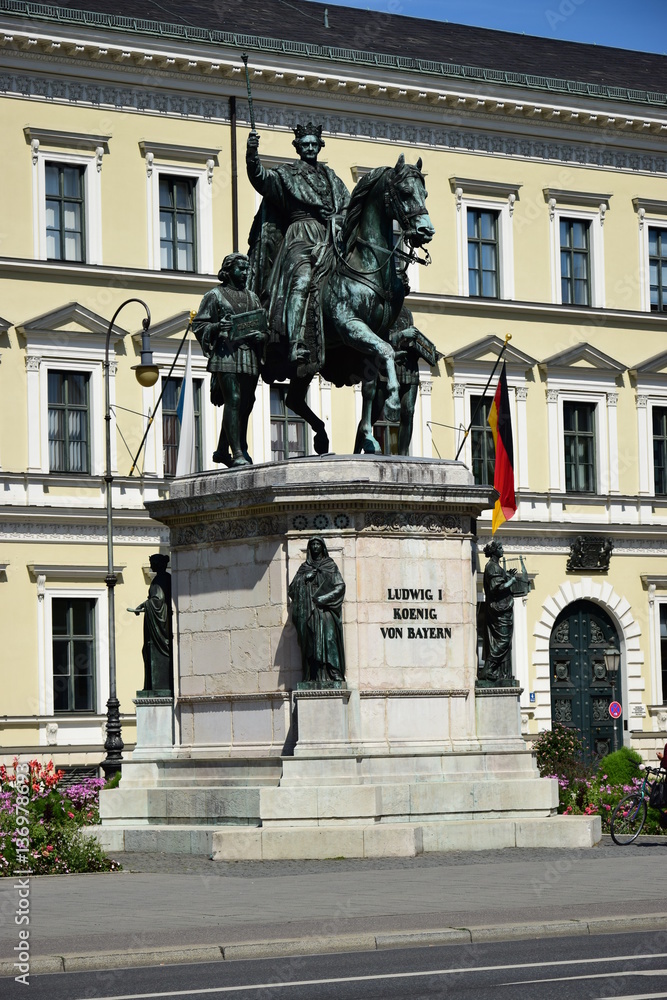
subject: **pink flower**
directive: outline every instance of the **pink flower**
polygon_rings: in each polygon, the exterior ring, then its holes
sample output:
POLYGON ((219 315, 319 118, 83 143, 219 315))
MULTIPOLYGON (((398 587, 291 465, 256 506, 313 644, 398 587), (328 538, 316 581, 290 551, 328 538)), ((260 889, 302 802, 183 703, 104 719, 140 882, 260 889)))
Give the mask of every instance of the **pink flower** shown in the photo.
POLYGON ((69 811, 68 810, 67 816, 72 819, 75 818, 75 814, 73 812, 69 811))

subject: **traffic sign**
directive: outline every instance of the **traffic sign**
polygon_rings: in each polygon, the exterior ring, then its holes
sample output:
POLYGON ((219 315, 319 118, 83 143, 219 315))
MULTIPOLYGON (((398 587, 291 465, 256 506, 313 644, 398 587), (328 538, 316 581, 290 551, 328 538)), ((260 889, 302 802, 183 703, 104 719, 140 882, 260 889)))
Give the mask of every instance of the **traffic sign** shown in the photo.
POLYGON ((621 704, 617 701, 612 701, 609 706, 609 712, 610 716, 614 719, 618 719, 622 714, 622 708, 621 704))

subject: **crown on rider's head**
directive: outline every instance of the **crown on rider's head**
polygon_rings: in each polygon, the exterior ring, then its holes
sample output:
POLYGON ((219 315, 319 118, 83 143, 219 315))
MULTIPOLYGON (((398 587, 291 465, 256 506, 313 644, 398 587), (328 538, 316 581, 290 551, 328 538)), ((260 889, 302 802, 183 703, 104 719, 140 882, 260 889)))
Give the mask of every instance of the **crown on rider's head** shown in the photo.
POLYGON ((311 120, 305 125, 299 124, 293 129, 295 136, 292 144, 297 147, 299 143, 305 136, 310 135, 317 136, 321 149, 325 144, 322 138, 323 125, 315 125, 311 120))

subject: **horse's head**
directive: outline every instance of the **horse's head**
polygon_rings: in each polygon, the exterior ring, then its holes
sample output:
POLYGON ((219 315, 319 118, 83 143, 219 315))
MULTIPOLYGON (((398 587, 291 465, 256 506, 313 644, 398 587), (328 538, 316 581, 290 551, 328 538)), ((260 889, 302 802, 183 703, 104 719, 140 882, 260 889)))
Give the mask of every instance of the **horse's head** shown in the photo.
POLYGON ((386 194, 388 211, 401 227, 405 239, 412 247, 419 247, 431 241, 435 231, 425 206, 426 192, 424 176, 421 171, 422 161, 420 157, 416 164, 407 164, 402 153, 393 170, 388 172, 386 194))

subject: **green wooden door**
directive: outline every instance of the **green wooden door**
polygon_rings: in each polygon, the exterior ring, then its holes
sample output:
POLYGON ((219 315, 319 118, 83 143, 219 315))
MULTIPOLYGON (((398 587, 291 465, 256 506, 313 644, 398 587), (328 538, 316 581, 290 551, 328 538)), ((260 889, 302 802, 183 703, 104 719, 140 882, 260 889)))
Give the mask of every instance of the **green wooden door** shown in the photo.
MULTIPOLYGON (((552 721, 581 730, 590 756, 602 757, 613 750, 614 724, 617 728, 617 747, 622 746, 622 720, 613 721, 609 714, 609 705, 612 700, 612 687, 608 677, 603 652, 610 647, 620 648, 617 631, 609 615, 593 602, 582 600, 574 602, 562 611, 555 623, 550 637, 551 706, 552 721)), ((614 693, 617 701, 621 701, 621 669, 618 670, 614 693)))

